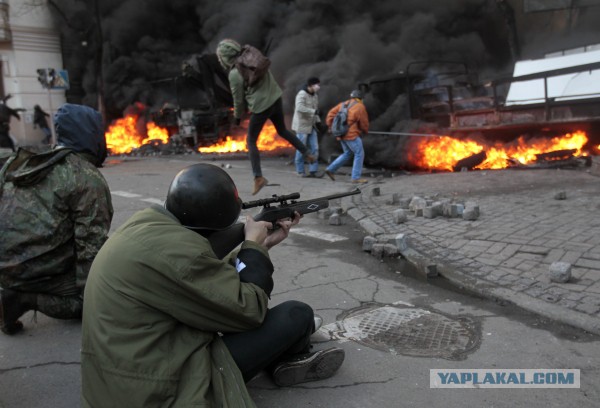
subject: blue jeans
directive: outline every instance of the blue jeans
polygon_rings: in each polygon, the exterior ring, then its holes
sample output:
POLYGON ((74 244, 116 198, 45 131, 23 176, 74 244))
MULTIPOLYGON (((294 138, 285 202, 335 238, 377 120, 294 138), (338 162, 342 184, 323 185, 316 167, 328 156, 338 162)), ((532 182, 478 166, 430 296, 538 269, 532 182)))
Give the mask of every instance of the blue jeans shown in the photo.
POLYGON ((328 166, 326 170, 334 174, 337 170, 354 156, 351 175, 351 180, 356 180, 361 177, 364 158, 364 151, 362 141, 360 136, 353 140, 341 140, 340 142, 344 153, 338 157, 335 161, 328 166))
MULTIPOLYGON (((307 146, 309 153, 318 158, 319 147, 318 146, 318 139, 316 130, 314 128, 310 134, 302 133, 297 133, 297 136, 300 141, 307 146)), ((305 174, 305 159, 304 154, 297 150, 296 149, 295 159, 296 171, 300 174, 305 174)), ((309 173, 317 172, 318 168, 318 161, 316 161, 309 165, 309 173)))

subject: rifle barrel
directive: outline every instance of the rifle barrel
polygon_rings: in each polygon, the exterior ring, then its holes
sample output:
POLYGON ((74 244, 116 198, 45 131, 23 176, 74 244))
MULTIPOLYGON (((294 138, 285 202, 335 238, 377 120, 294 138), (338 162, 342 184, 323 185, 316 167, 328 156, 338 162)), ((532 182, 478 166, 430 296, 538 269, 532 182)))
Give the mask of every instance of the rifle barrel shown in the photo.
POLYGON ((328 196, 322 197, 317 198, 319 199, 325 199, 330 200, 344 197, 352 195, 361 194, 361 190, 359 188, 355 188, 355 189, 349 192, 333 194, 328 196))

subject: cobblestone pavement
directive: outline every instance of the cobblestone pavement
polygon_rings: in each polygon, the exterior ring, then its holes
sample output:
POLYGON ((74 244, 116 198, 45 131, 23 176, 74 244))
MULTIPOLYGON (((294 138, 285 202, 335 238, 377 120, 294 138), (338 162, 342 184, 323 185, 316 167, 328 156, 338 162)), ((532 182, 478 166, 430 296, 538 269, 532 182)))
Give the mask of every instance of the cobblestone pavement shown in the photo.
POLYGON ((374 238, 405 234, 408 249, 404 253, 418 253, 421 264, 433 265, 441 275, 459 286, 494 299, 512 302, 526 309, 595 333, 600 333, 600 173, 599 158, 595 158, 591 168, 567 170, 549 169, 484 171, 371 178, 371 183, 364 186, 362 193, 343 200, 342 206, 374 238), (473 201, 480 207, 480 216, 474 221, 445 217, 425 218, 407 210, 406 222, 396 223, 393 214, 402 204, 392 204, 394 194, 402 201, 417 196, 432 201, 449 200, 460 203, 473 201), (572 276, 568 283, 555 283, 550 280, 550 264, 560 262, 570 263, 572 276), (556 199, 561 192, 567 195, 565 199, 556 199))

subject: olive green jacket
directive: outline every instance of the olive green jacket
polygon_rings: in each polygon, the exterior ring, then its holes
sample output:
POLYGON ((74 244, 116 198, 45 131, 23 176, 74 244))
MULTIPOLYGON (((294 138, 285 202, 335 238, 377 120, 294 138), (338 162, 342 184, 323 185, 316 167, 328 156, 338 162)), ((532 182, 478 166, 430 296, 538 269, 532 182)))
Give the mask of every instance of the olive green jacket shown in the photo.
POLYGON ((242 76, 235 66, 229 73, 229 81, 234 103, 234 118, 241 118, 246 110, 246 106, 251 113, 260 113, 271 107, 282 95, 282 91, 280 87, 270 71, 256 84, 253 86, 246 87, 242 76))
POLYGON ((152 207, 136 213, 109 238, 98 254, 92 266, 85 292, 82 334, 82 406, 90 407, 254 407, 240 372, 219 334, 250 330, 261 325, 267 311, 268 295, 272 288, 272 265, 264 248, 253 242, 245 241, 236 256, 248 266, 239 274, 234 265, 217 258, 205 238, 181 225, 174 216, 162 207, 152 207), (258 284, 242 281, 247 270, 257 278, 258 284))

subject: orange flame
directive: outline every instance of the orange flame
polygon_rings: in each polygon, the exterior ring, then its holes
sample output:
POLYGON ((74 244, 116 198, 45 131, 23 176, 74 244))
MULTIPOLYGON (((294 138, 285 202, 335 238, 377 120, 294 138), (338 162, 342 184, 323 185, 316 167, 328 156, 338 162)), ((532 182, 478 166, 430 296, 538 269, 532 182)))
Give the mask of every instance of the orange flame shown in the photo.
MULTIPOLYGON (((198 151, 202 153, 218 153, 241 152, 247 152, 246 135, 235 135, 233 136, 227 136, 225 141, 206 147, 199 147, 198 151)), ((286 140, 277 137, 277 133, 275 127, 271 124, 265 124, 258 138, 257 146, 260 151, 269 151, 276 150, 280 148, 289 148, 290 144, 286 140)))
POLYGON ((136 125, 138 121, 138 115, 130 114, 122 118, 118 119, 111 125, 105 134, 107 147, 112 154, 124 154, 129 153, 135 148, 137 148, 151 140, 158 139, 164 143, 168 142, 169 135, 167 130, 158 126, 153 122, 146 123, 146 137, 139 133, 136 125))
POLYGON ((452 171, 458 161, 484 151, 487 157, 484 161, 475 167, 479 169, 499 169, 509 167, 511 161, 517 161, 523 164, 529 164, 536 161, 536 155, 561 150, 575 150, 574 155, 582 155, 582 149, 588 140, 585 132, 577 131, 563 136, 550 139, 541 138, 530 140, 521 137, 511 144, 507 145, 498 144, 491 146, 478 142, 469 140, 459 140, 446 136, 442 136, 422 142, 417 145, 417 153, 408 158, 417 167, 435 170, 447 170, 452 171))

